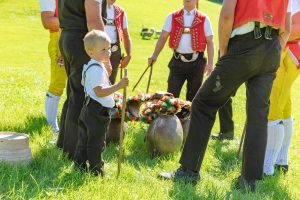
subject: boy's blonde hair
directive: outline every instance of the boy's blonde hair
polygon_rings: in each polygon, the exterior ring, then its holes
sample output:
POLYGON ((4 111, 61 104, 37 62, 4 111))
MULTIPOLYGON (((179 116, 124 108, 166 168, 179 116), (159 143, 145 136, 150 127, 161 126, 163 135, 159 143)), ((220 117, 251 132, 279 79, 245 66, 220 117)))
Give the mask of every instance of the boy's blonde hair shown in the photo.
POLYGON ((91 50, 94 49, 97 44, 103 45, 105 41, 106 42, 111 43, 109 36, 104 32, 99 30, 92 30, 86 34, 83 40, 84 41, 84 45, 85 51, 91 50))

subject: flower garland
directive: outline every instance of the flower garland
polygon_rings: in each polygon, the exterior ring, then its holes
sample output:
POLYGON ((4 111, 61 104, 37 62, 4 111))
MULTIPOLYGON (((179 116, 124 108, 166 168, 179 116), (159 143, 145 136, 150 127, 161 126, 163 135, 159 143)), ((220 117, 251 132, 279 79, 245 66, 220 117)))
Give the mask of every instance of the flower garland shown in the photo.
MULTIPOLYGON (((157 93, 152 95, 148 94, 140 94, 126 98, 126 107, 127 107, 125 115, 126 117, 125 121, 141 121, 145 123, 150 123, 154 120, 160 115, 172 115, 176 114, 180 119, 184 119, 188 118, 191 110, 191 102, 182 100, 174 97, 171 93, 157 93), (132 103, 136 103, 140 106, 144 102, 144 106, 141 112, 138 116, 133 115, 128 108, 132 103)), ((111 112, 111 119, 121 118, 122 106, 123 98, 121 94, 115 93, 114 97, 116 105, 111 112)))

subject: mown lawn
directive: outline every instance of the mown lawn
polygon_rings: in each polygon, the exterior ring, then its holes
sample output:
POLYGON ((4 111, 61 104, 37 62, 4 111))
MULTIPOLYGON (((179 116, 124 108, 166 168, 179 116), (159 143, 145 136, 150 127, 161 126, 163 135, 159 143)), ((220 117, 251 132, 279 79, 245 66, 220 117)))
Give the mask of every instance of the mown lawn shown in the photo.
MULTIPOLYGON (((43 106, 45 94, 49 80, 49 61, 47 53, 48 32, 44 30, 40 21, 38 0, 0 0, 0 130, 24 132, 30 135, 30 144, 33 155, 33 162, 26 166, 0 164, 0 199, 94 199, 281 199, 300 199, 300 159, 298 155, 300 140, 300 111, 300 79, 295 84, 293 90, 295 128, 290 154, 290 172, 285 176, 278 174, 259 183, 256 192, 248 194, 232 189, 231 184, 232 180, 239 175, 242 161, 235 158, 245 118, 245 88, 241 87, 233 101, 235 128, 236 135, 235 140, 222 142, 210 141, 201 172, 201 181, 195 186, 158 180, 156 176, 158 172, 177 169, 180 152, 169 156, 152 158, 146 147, 144 140, 147 124, 129 123, 129 132, 125 139, 125 149, 121 175, 117 181, 116 177, 118 147, 114 144, 107 148, 104 154, 107 175, 104 179, 81 174, 73 169, 72 164, 55 146, 48 143, 52 136, 51 130, 46 123, 43 106)), ((182 1, 140 0, 119 0, 118 2, 126 9, 129 20, 130 31, 133 41, 133 57, 129 67, 130 87, 128 91, 130 95, 145 91, 146 85, 146 79, 140 84, 135 93, 131 93, 131 88, 138 79, 147 64, 147 57, 152 53, 156 40, 142 40, 139 35, 141 28, 145 26, 161 29, 166 16, 169 12, 180 7, 182 1)), ((154 67, 154 72, 151 84, 150 91, 166 90, 168 71, 167 64, 171 56, 171 51, 166 47, 154 67)), ((217 21, 220 8, 220 4, 202 0, 200 8, 210 16, 215 34, 217 31, 217 21)), ((218 121, 213 131, 218 132, 218 121)), ((184 88, 182 98, 186 94, 184 88)), ((217 47, 217 38, 215 43, 217 47)))

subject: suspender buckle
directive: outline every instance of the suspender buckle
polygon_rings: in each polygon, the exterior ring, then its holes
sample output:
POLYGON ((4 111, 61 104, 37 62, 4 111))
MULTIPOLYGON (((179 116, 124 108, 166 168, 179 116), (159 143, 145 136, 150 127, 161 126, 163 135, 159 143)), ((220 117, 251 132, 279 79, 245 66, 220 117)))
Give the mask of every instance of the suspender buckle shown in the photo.
POLYGON ((90 96, 86 96, 84 101, 84 105, 87 106, 89 105, 91 99, 90 96))
POLYGON ((265 32, 264 37, 266 38, 264 39, 271 40, 273 39, 271 35, 272 33, 272 27, 271 26, 267 26, 265 32))
POLYGON ((254 33, 254 39, 258 39, 262 37, 262 34, 260 28, 260 22, 255 22, 254 33))

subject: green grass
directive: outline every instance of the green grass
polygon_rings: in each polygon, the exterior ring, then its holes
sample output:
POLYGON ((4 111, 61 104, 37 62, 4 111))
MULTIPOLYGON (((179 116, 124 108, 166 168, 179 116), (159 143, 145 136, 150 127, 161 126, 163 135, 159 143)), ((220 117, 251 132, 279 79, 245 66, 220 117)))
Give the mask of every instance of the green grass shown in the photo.
MULTIPOLYGON (((290 172, 285 176, 278 174, 259 183, 255 193, 245 194, 231 188, 231 181, 240 174, 241 160, 236 160, 235 157, 244 123, 245 117, 245 88, 241 87, 233 101, 235 128, 236 135, 235 140, 222 142, 210 141, 201 172, 201 182, 195 187, 178 183, 157 180, 156 176, 158 172, 177 169, 180 152, 169 156, 152 158, 145 145, 144 140, 147 124, 130 123, 129 132, 125 139, 124 144, 125 149, 121 175, 117 181, 116 174, 118 149, 116 145, 109 146, 105 151, 104 156, 107 175, 105 179, 83 175, 73 169, 72 164, 62 153, 49 143, 52 135, 44 117, 43 105, 45 94, 49 80, 49 60, 47 52, 48 33, 43 28, 40 21, 38 1, 32 0, 0 0, 0 130, 24 132, 30 135, 30 144, 33 155, 33 162, 26 166, 0 164, 0 199, 93 199, 281 199, 300 199, 300 159, 298 155, 300 140, 300 126, 299 122, 300 114, 300 79, 295 83, 293 89, 293 108, 295 119, 295 128, 292 144, 290 150, 290 172)), ((130 92, 132 88, 147 64, 147 57, 151 55, 157 40, 142 40, 139 35, 142 26, 161 28, 167 14, 181 6, 181 1, 141 0, 120 0, 119 2, 126 10, 128 15, 130 32, 133 40, 133 57, 129 67, 129 74, 131 85, 128 91, 130 95, 145 91, 146 85, 146 77, 134 93, 130 92)), ((159 57, 155 65, 150 91, 166 90, 168 71, 167 65, 172 52, 166 47, 159 57)), ((220 8, 220 4, 202 0, 200 8, 210 16, 215 34, 217 31, 217 21, 220 8)), ((218 132, 218 122, 217 121, 213 131, 218 132)), ((184 98, 185 88, 182 92, 184 98)))

